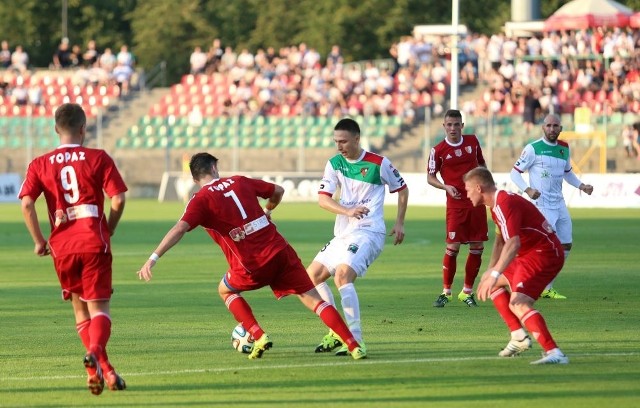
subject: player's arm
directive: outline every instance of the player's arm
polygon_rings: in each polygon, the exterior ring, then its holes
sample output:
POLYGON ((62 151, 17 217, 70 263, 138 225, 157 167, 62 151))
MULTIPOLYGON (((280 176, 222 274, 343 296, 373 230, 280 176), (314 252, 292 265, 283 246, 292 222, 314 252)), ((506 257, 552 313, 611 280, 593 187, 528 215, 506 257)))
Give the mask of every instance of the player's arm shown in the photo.
POLYGON ((571 168, 569 171, 565 172, 563 177, 565 181, 566 181, 571 185, 575 187, 589 195, 593 192, 593 186, 581 182, 571 168))
POLYGON ((108 228, 111 236, 113 236, 116 228, 121 217, 123 213, 125 205, 125 194, 126 193, 122 192, 111 197, 111 201, 110 210, 108 218, 108 228))
POLYGON ((398 197, 397 214, 395 223, 389 235, 395 235, 394 244, 395 245, 402 243, 405 235, 404 230, 404 222, 406 214, 408 203, 409 191, 408 187, 406 187, 399 191, 398 192, 398 197))
POLYGON ((186 233, 190 230, 190 226, 187 222, 180 220, 169 230, 153 253, 143 266, 138 273, 139 279, 143 279, 148 282, 152 277, 152 268, 161 256, 165 254, 168 250, 178 243, 186 233))
POLYGON ((512 168, 510 174, 510 178, 518 188, 529 196, 533 200, 538 199, 540 195, 539 191, 528 186, 526 182, 522 176, 522 173, 515 168, 512 168))
POLYGON ((335 214, 342 215, 349 217, 354 217, 360 219, 366 216, 369 213, 370 209, 364 206, 360 206, 349 208, 343 206, 335 200, 330 195, 326 194, 320 193, 318 198, 319 206, 324 209, 335 214))
POLYGON ((483 301, 489 299, 494 287, 507 285, 508 283, 502 274, 511 261, 514 259, 520 247, 520 241, 519 236, 512 237, 505 241, 501 234, 496 234, 489 268, 481 277, 477 292, 478 298, 483 301))
POLYGON ((39 223, 34 201, 30 196, 26 195, 22 197, 21 206, 23 217, 27 228, 35 244, 34 253, 40 256, 45 256, 49 254, 49 249, 47 245, 47 242, 42 233, 39 223))
POLYGON ((440 181, 435 174, 427 173, 427 180, 428 184, 436 188, 444 190, 448 194, 452 197, 461 200, 462 196, 458 190, 454 186, 448 185, 440 181))
POLYGON ((285 191, 284 188, 279 185, 275 185, 274 193, 267 199, 265 206, 265 214, 270 215, 273 210, 279 205, 282 200, 285 191))

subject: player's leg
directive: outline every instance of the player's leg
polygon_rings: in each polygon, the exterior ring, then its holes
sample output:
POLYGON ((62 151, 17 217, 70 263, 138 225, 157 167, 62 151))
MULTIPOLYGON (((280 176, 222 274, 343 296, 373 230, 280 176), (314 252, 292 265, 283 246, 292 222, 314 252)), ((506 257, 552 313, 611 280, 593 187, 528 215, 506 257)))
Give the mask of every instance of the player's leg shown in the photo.
MULTIPOLYGON (((338 258, 338 250, 346 244, 338 238, 334 238, 321 249, 306 270, 308 275, 322 299, 328 303, 335 307, 336 305, 332 291, 326 281, 331 275, 331 270, 335 271, 335 263, 338 258)), ((343 344, 339 335, 331 329, 316 347, 314 352, 329 352, 342 346, 343 344)))
MULTIPOLYGON (((358 294, 354 285, 356 278, 365 276, 368 266, 374 262, 383 250, 385 241, 385 234, 363 231, 351 233, 348 238, 348 244, 342 247, 338 255, 338 264, 335 270, 334 280, 340 294, 343 314, 350 331, 363 349, 365 349, 362 332, 361 317, 358 294)), ((347 355, 347 349, 344 345, 335 355, 347 355)))
MULTIPOLYGON (((315 288, 313 288, 306 292, 298 295, 300 300, 305 306, 317 314, 327 327, 341 339, 340 345, 344 343, 351 354, 357 359, 366 357, 366 350, 362 349, 358 343, 342 318, 334 306, 322 299, 315 288), (361 351, 356 355, 353 351, 357 348, 361 348, 361 351)), ((320 350, 316 349, 316 352, 329 351, 331 350, 320 350)))
POLYGON ((446 208, 446 248, 442 263, 443 281, 443 291, 433 303, 433 307, 442 307, 452 299, 451 289, 457 268, 457 258, 460 248, 459 227, 461 222, 458 209, 454 209, 446 208))
POLYGON ((75 293, 70 293, 70 300, 73 308, 78 334, 85 348, 85 355, 83 361, 87 374, 87 386, 92 394, 96 395, 100 395, 104 388, 104 376, 97 357, 91 350, 91 317, 86 302, 82 301, 79 294, 75 293))
POLYGON ((249 304, 242 296, 242 292, 232 286, 227 280, 227 276, 225 275, 219 284, 218 289, 219 294, 225 305, 236 321, 242 324, 245 329, 252 335, 254 339, 258 339, 265 334, 263 330, 258 323, 249 304))
POLYGON ((458 296, 459 300, 465 303, 470 307, 476 307, 477 305, 473 292, 473 288, 482 263, 482 256, 484 248, 483 242, 488 240, 488 230, 486 209, 483 207, 474 207, 468 211, 464 225, 462 229, 466 234, 465 241, 469 242, 469 251, 466 262, 465 271, 464 285, 462 290, 458 296))
MULTIPOLYGON (((538 207, 545 217, 548 222, 552 226, 561 242, 571 242, 570 234, 571 228, 569 223, 569 236, 568 241, 563 240, 566 236, 566 222, 562 222, 563 212, 568 218, 568 211, 565 205, 564 210, 556 208, 550 208, 538 207), (563 238, 560 238, 562 234, 563 238)), ((551 280, 540 295, 541 298, 560 299, 566 299, 566 297, 558 293, 554 288, 554 281, 551 280)), ((570 217, 569 222, 570 224, 570 217)))
POLYGON ((91 354, 97 358, 101 371, 109 389, 114 390, 123 390, 127 387, 125 381, 117 374, 108 357, 107 347, 111 334, 112 321, 110 314, 110 300, 112 292, 111 276, 112 272, 112 254, 82 254, 83 272, 83 288, 82 299, 86 301, 86 307, 90 316, 90 324, 88 328, 90 341, 89 342, 88 354, 85 358, 85 365, 91 365, 91 354))
POLYGON ((561 256, 556 257, 553 253, 547 253, 534 256, 518 257, 519 269, 515 272, 514 281, 523 283, 514 288, 510 299, 510 308, 536 340, 544 350, 543 358, 532 362, 532 364, 566 364, 569 360, 558 347, 549 330, 544 318, 534 307, 535 298, 538 298, 544 287, 557 275, 563 264, 563 260, 561 256))

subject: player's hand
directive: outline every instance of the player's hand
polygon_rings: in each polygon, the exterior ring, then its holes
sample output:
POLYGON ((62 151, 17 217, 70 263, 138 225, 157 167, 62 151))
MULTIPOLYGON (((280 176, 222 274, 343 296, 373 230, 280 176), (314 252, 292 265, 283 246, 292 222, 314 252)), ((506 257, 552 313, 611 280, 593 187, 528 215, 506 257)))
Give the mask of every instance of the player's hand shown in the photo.
POLYGON ((404 227, 405 226, 396 224, 391 231, 389 235, 390 236, 395 236, 394 242, 394 246, 402 243, 404 239, 405 234, 404 231, 404 227))
POLYGON ((537 189, 529 188, 528 187, 525 191, 529 197, 533 200, 535 200, 539 198, 541 194, 537 189))
POLYGON ((593 185, 583 184, 582 188, 580 189, 588 195, 591 195, 593 191, 593 185))
POLYGON ((454 186, 446 185, 445 186, 445 190, 452 198, 457 199, 461 199, 462 197, 460 193, 454 186))
POLYGON ((491 271, 487 270, 482 276, 476 292, 478 297, 481 301, 485 301, 489 299, 493 288, 497 282, 497 278, 491 276, 491 271))
POLYGON ((368 207, 362 206, 361 206, 350 209, 347 214, 350 217, 354 217, 357 219, 361 219, 367 216, 370 211, 368 207))
POLYGON ((137 272, 137 274, 140 280, 150 281, 152 277, 152 268, 155 264, 156 262, 151 259, 148 259, 141 269, 137 272))
POLYGON ((36 243, 34 249, 34 253, 39 256, 46 256, 50 254, 50 250, 46 241, 42 242, 44 243, 36 243))

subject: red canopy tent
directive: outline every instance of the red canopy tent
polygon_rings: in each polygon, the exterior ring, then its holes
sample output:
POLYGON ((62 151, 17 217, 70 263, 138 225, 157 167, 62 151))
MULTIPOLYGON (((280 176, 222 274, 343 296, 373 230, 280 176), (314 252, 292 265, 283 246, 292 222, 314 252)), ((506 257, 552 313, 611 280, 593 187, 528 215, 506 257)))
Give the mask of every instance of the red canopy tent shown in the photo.
POLYGON ((637 12, 630 16, 630 26, 634 28, 640 28, 640 12, 637 12))
POLYGON ((629 25, 630 21, 630 17, 634 14, 633 10, 623 5, 612 0, 573 0, 561 7, 545 21, 544 25, 546 31, 573 30, 592 28, 600 26, 613 27, 625 27, 629 25))

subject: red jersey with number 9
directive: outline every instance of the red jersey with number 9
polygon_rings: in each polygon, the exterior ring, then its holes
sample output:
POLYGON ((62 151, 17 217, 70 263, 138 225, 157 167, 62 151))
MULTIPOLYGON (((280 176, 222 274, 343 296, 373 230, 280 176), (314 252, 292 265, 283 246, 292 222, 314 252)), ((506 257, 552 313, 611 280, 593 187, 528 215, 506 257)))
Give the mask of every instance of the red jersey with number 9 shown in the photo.
POLYGON ((30 196, 34 201, 43 193, 45 198, 51 227, 51 234, 48 241, 53 256, 83 253, 110 253, 110 233, 104 211, 104 192, 109 197, 125 192, 127 188, 111 157, 103 150, 83 147, 75 145, 63 145, 52 151, 36 158, 29 164, 24 182, 21 187, 18 197, 30 196))
POLYGON ((232 269, 243 268, 250 272, 255 269, 264 265, 276 254, 286 247, 288 243, 265 214, 258 197, 266 199, 273 195, 275 188, 274 184, 257 179, 253 179, 242 176, 232 176, 232 177, 216 179, 202 187, 188 203, 181 220, 189 224, 191 230, 201 225, 220 246, 229 264, 232 269))

